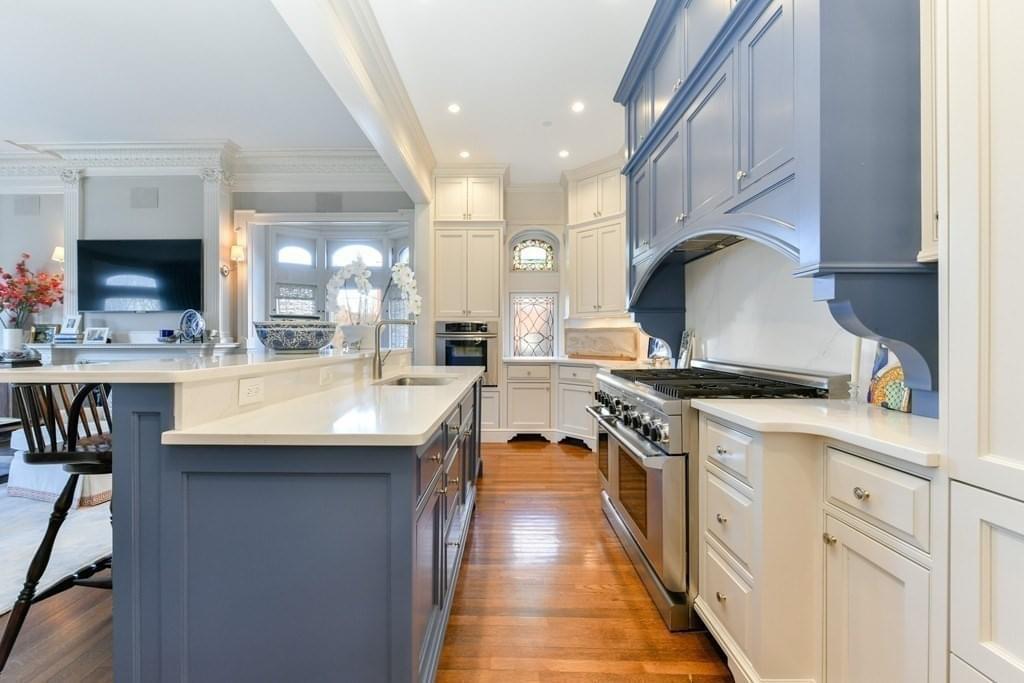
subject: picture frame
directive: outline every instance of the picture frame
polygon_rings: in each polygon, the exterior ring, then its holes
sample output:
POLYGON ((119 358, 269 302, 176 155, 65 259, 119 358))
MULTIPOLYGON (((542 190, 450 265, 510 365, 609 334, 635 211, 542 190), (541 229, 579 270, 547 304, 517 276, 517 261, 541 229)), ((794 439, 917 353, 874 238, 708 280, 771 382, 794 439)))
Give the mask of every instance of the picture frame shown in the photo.
POLYGON ((36 324, 32 329, 30 337, 30 343, 39 344, 52 344, 56 335, 61 329, 61 324, 36 324))
POLYGON ((66 334, 72 333, 76 334, 80 332, 82 328, 83 319, 81 315, 69 316, 65 318, 61 328, 61 333, 66 334))
POLYGON ((90 327, 85 329, 84 336, 84 344, 106 344, 109 337, 110 327, 90 327))

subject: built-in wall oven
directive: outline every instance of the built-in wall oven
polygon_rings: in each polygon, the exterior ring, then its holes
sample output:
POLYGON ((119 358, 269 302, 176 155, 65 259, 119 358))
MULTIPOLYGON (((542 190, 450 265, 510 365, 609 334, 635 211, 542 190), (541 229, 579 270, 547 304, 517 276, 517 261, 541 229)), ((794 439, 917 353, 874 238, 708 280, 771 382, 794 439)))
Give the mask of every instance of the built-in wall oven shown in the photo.
POLYGON ((476 367, 483 366, 485 370, 483 381, 483 386, 498 386, 500 359, 500 344, 496 324, 482 321, 441 321, 436 324, 435 336, 436 342, 436 364, 443 366, 465 366, 476 367))

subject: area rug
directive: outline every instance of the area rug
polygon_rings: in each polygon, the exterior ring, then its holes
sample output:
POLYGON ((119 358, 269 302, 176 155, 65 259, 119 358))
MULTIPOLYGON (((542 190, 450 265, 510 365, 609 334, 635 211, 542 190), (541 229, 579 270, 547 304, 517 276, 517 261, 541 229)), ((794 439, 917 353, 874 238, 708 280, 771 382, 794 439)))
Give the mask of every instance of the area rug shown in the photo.
MULTIPOLYGON (((28 566, 43 536, 52 508, 52 503, 8 496, 6 485, 0 485, 0 615, 9 612, 22 588, 28 566)), ((65 576, 110 553, 112 542, 109 504, 73 509, 58 534, 51 560, 39 586, 39 590, 49 587, 65 576)))

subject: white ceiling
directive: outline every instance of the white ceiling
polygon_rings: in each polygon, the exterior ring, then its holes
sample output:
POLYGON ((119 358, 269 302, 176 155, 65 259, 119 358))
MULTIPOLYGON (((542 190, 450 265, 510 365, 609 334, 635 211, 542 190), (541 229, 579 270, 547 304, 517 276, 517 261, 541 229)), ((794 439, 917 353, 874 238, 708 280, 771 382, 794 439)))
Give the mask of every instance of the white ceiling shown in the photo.
POLYGON ((621 106, 611 100, 652 7, 654 0, 369 0, 439 164, 480 163, 508 163, 513 184, 556 182, 563 170, 577 167, 617 152, 624 142, 624 115, 621 106), (571 113, 570 104, 577 99, 587 104, 583 114, 571 113), (450 102, 458 102, 463 110, 455 116, 446 111, 450 102), (557 157, 562 148, 571 152, 567 160, 557 157), (461 149, 472 153, 468 160, 459 159, 461 149))
MULTIPOLYGON (((23 142, 117 142, 231 139, 244 148, 291 147, 370 147, 368 141, 268 0, 44 0, 38 1, 0 0, 0 138, 23 142)), ((15 152, 19 149, 0 143, 0 152, 15 152)))

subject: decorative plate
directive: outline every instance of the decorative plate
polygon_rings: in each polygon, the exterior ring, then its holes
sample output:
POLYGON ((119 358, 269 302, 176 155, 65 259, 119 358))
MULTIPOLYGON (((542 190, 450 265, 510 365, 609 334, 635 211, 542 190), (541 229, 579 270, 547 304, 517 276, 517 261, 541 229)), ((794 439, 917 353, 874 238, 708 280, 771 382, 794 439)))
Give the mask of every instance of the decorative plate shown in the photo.
POLYGON ((183 312, 179 322, 179 328, 181 337, 186 341, 201 341, 206 328, 205 320, 199 312, 193 309, 189 309, 183 312))

